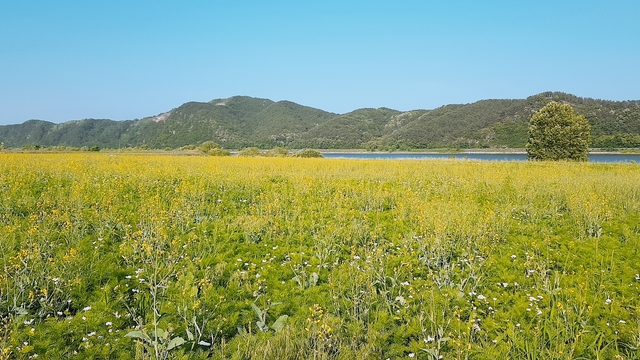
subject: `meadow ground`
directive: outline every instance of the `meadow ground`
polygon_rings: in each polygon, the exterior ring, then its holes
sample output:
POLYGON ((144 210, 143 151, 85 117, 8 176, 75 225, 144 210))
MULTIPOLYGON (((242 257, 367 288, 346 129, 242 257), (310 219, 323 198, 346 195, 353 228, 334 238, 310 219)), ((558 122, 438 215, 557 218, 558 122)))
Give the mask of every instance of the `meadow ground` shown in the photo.
POLYGON ((91 153, 56 154, 0 153, 0 354, 0 358, 127 358, 338 359, 497 359, 640 358, 640 261, 640 166, 633 164, 486 162, 451 160, 387 161, 275 158, 227 158, 91 153))

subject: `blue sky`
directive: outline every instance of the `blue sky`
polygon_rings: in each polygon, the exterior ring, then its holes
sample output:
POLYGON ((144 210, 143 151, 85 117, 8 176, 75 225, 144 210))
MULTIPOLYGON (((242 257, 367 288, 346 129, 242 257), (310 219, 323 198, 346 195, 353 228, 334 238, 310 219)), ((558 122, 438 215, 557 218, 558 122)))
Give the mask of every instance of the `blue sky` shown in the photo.
POLYGON ((640 100, 640 0, 568 1, 421 1, 407 0, 385 1, 232 1, 60 0, 56 1, 0 0, 0 124, 16 124, 32 118, 58 122, 86 118, 132 119, 155 115, 190 101, 203 101, 240 95, 290 101, 342 114, 363 107, 387 107, 400 110, 429 109, 452 103, 468 103, 490 98, 523 98, 545 91, 562 91, 580 96, 614 100, 640 100))

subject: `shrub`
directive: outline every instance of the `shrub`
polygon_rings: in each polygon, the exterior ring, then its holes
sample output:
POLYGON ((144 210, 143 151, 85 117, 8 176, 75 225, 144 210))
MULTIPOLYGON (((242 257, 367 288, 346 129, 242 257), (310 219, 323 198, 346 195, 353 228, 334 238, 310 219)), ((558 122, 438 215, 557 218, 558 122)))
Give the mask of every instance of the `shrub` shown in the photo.
POLYGON ((250 148, 245 148, 241 150, 238 154, 238 156, 245 157, 252 157, 263 156, 264 154, 258 148, 254 147, 248 147, 250 148))
POLYGON ((211 156, 230 156, 230 152, 226 150, 224 150, 220 148, 216 148, 208 151, 207 154, 211 156))
POLYGON ((205 153, 207 153, 211 150, 217 149, 221 149, 221 146, 218 144, 212 141, 205 141, 207 142, 203 142, 199 147, 198 145, 197 149, 205 153))
POLYGON ((304 149, 299 151, 293 155, 294 157, 311 158, 323 158, 323 156, 319 151, 311 149, 304 149))
POLYGON ((277 147, 273 149, 266 152, 265 155, 269 157, 285 157, 289 156, 289 151, 286 149, 282 147, 277 147))

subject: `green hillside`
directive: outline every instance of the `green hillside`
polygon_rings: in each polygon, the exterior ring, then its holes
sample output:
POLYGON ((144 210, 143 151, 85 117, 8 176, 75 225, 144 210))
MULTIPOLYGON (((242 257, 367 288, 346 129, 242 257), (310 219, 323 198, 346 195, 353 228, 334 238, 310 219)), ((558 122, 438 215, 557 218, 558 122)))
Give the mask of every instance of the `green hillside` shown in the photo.
POLYGON ((90 119, 70 121, 60 124, 37 120, 28 120, 24 124, 0 126, 0 140, 7 147, 22 147, 30 145, 110 148, 144 146, 152 148, 176 148, 186 145, 214 141, 229 149, 239 149, 251 146, 266 148, 280 146, 292 148, 358 149, 383 150, 444 148, 523 148, 526 142, 528 122, 532 114, 552 100, 570 104, 578 114, 584 115, 592 126, 594 148, 640 148, 640 101, 612 101, 583 98, 560 92, 546 92, 523 99, 501 100, 482 100, 474 103, 448 105, 432 110, 415 110, 403 112, 387 108, 361 109, 345 114, 336 114, 286 101, 275 102, 271 100, 241 96, 207 102, 189 102, 165 113, 139 120, 118 121, 90 119))

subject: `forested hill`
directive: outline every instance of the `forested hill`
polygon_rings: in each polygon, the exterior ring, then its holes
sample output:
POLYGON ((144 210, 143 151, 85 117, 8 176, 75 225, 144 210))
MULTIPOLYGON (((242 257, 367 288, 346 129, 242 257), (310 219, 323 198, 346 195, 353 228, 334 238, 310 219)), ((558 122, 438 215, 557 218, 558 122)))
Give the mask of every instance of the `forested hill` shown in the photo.
POLYGON ((271 100, 239 96, 226 99, 216 99, 206 103, 190 102, 163 114, 139 120, 116 121, 103 119, 74 120, 59 124, 37 120, 29 120, 22 124, 0 126, 0 141, 7 147, 20 147, 32 145, 111 148, 145 146, 152 148, 173 148, 210 141, 216 142, 228 149, 238 149, 251 146, 266 148, 274 147, 340 149, 354 148, 376 150, 432 148, 474 148, 497 147, 523 148, 526 142, 528 122, 532 114, 553 100, 571 104, 578 114, 584 115, 592 126, 593 148, 619 148, 640 147, 640 101, 612 101, 589 99, 558 92, 547 92, 524 99, 508 100, 484 100, 469 104, 446 105, 432 110, 416 110, 403 112, 386 108, 356 110, 346 114, 336 114, 286 101, 275 102, 271 100))

